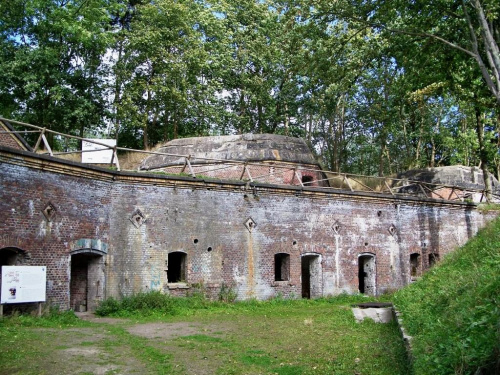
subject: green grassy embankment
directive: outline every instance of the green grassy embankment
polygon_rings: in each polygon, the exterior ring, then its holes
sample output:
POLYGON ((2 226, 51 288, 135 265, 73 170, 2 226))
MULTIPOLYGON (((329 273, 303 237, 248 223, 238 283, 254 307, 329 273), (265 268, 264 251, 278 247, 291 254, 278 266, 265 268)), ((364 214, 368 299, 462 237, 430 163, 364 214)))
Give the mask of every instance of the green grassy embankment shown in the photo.
POLYGON ((414 375, 449 374, 500 374, 500 219, 497 219, 480 232, 463 247, 451 254, 423 276, 421 280, 396 293, 394 297, 394 302, 403 315, 403 324, 412 337, 414 375))

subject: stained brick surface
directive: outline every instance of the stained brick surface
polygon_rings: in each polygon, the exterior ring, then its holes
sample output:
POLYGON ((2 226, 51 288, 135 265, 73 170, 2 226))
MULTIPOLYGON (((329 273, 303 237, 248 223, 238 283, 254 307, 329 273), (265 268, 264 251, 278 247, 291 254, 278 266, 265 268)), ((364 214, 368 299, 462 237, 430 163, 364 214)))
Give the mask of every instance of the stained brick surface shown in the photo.
POLYGON ((102 259, 95 272, 104 274, 102 281, 89 271, 89 281, 94 289, 91 294, 101 298, 112 296, 116 297, 153 289, 176 295, 185 295, 193 284, 203 284, 209 294, 215 297, 223 284, 234 286, 240 300, 253 297, 264 299, 279 295, 301 297, 301 260, 304 255, 316 255, 320 266, 315 270, 314 295, 331 295, 343 292, 356 293, 358 289, 358 255, 369 253, 376 256, 376 292, 381 293, 402 287, 411 281, 410 254, 421 253, 422 269, 428 268, 429 253, 437 253, 441 257, 466 241, 494 215, 483 214, 471 206, 446 204, 349 194, 317 192, 313 189, 253 187, 249 190, 237 183, 209 183, 192 179, 175 179, 104 171, 0 149, 0 209, 3 215, 0 227, 0 248, 14 247, 25 251, 24 265, 47 265, 48 299, 64 308, 70 308, 70 259, 76 245, 92 247, 90 238, 108 252, 93 255, 102 259), (183 251, 187 254, 185 283, 171 285, 167 284, 168 252, 183 251), (274 256, 277 252, 290 254, 290 281, 274 281, 274 256), (43 211, 49 202, 57 210, 49 222, 43 211), (138 209, 145 219, 139 224, 131 220, 138 209), (256 225, 250 229, 245 224, 250 218, 256 225))

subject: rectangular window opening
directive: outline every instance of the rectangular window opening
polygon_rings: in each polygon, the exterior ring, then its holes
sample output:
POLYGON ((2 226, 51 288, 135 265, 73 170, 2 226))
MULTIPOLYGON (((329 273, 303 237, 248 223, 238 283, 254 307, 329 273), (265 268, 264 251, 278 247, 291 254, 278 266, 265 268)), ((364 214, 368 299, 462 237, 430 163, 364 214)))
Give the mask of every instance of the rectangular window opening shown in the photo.
POLYGON ((289 281, 290 275, 290 254, 280 253, 279 254, 275 254, 275 281, 289 281))
POLYGON ((173 252, 168 254, 168 259, 167 282, 169 283, 173 283, 186 282, 186 254, 182 252, 173 252))

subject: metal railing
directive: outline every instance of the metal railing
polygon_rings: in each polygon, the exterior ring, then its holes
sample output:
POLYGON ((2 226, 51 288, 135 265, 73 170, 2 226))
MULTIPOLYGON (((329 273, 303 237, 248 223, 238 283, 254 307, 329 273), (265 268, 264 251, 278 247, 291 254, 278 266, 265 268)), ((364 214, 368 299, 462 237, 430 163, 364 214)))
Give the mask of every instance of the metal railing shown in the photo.
POLYGON ((39 135, 33 149, 35 153, 47 154, 54 157, 70 154, 80 154, 96 150, 79 150, 60 152, 54 152, 51 148, 45 134, 52 134, 60 137, 93 143, 101 147, 100 151, 108 149, 112 151, 112 155, 109 165, 121 170, 117 151, 150 155, 152 154, 173 157, 184 161, 182 165, 165 165, 147 169, 147 171, 158 170, 169 170, 178 169, 178 174, 187 174, 195 178, 206 178, 224 180, 218 176, 219 172, 232 169, 234 177, 229 178, 251 183, 254 182, 271 183, 275 185, 295 185, 328 191, 339 190, 354 192, 367 192, 377 194, 387 194, 393 196, 410 196, 434 198, 445 200, 452 200, 482 202, 486 200, 485 189, 473 189, 443 184, 435 184, 416 180, 387 177, 366 176, 346 173, 339 173, 284 163, 247 162, 243 161, 198 157, 154 151, 132 149, 108 145, 101 142, 97 139, 91 139, 62 133, 34 125, 0 117, 0 121, 25 127, 31 130, 0 131, 0 134, 5 133, 15 134, 22 137, 23 134, 38 133, 39 135), (261 170, 268 167, 269 173, 252 176, 251 170, 261 170), (304 183, 298 173, 305 175, 320 177, 304 183), (288 183, 278 183, 280 175, 292 175, 291 180, 288 176, 288 183), (40 148, 43 144, 46 152, 40 152, 40 148))

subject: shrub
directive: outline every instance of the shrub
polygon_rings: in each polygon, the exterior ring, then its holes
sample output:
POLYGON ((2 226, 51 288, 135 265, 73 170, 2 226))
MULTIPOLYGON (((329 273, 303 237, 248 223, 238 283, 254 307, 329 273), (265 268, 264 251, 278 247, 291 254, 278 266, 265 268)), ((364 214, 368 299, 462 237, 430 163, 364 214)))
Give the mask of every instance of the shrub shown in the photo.
POLYGON ((220 302, 232 303, 236 300, 237 296, 237 292, 235 290, 233 286, 228 285, 224 283, 222 283, 221 288, 220 288, 218 297, 220 302))

